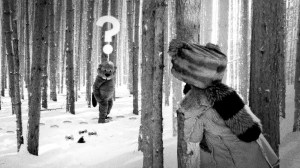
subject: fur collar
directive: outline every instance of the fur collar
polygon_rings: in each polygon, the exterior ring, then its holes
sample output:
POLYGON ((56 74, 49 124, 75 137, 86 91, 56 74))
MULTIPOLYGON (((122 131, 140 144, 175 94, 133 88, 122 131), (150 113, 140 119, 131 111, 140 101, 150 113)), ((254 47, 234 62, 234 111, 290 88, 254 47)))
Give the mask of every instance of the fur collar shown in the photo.
POLYGON ((234 90, 226 85, 220 82, 213 82, 212 85, 204 89, 203 89, 207 98, 211 104, 213 106, 216 101, 222 101, 223 98, 231 94, 235 91, 234 90))
POLYGON ((249 107, 245 105, 243 101, 233 88, 231 88, 226 85, 219 82, 215 82, 210 86, 204 89, 201 89, 194 87, 189 91, 181 103, 181 108, 186 111, 194 112, 197 111, 200 116, 202 112, 200 107, 205 106, 212 107, 220 116, 225 122, 225 123, 238 138, 243 141, 248 142, 252 141, 257 140, 262 130, 260 120, 254 115, 249 107))

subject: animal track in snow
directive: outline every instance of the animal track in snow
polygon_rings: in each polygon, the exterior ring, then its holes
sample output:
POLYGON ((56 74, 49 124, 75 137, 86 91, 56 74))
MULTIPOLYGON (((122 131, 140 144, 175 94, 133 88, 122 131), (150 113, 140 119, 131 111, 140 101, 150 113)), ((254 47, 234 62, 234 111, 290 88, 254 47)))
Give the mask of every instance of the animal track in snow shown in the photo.
POLYGON ((51 125, 50 128, 58 128, 60 126, 56 125, 51 125))

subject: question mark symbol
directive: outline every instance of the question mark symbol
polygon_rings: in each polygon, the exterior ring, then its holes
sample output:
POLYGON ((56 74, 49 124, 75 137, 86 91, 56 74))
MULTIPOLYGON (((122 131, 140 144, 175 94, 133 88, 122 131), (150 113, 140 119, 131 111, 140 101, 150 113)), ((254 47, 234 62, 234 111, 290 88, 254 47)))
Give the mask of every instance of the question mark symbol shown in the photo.
POLYGON ((109 55, 110 54, 112 53, 113 49, 113 48, 110 44, 110 43, 112 40, 112 36, 116 35, 120 30, 120 24, 118 20, 115 17, 111 16, 103 16, 98 19, 96 23, 97 26, 103 27, 104 23, 111 23, 113 26, 113 28, 107 31, 105 31, 105 37, 104 41, 108 43, 103 48, 103 52, 109 55))

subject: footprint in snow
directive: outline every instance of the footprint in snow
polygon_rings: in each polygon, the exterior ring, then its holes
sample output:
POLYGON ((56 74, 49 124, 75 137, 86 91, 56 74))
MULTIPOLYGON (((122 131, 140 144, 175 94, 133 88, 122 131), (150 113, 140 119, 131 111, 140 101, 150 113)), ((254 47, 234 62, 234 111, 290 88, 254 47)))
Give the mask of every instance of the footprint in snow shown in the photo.
POLYGON ((14 131, 6 131, 6 133, 14 133, 14 131))
POLYGON ((1 131, 3 129, 1 128, 0 128, 1 131))
POLYGON ((63 123, 73 123, 71 121, 65 120, 67 121, 63 121, 63 123))
POLYGON ((50 128, 58 128, 60 126, 56 125, 51 125, 50 128))
POLYGON ((134 117, 130 117, 129 120, 136 120, 138 118, 134 117))
POLYGON ((84 121, 80 122, 78 123, 80 124, 88 124, 88 122, 82 122, 84 121))
POLYGON ((116 118, 125 118, 125 116, 116 116, 116 118))
POLYGON ((44 126, 46 124, 44 123, 40 123, 41 126, 44 126))

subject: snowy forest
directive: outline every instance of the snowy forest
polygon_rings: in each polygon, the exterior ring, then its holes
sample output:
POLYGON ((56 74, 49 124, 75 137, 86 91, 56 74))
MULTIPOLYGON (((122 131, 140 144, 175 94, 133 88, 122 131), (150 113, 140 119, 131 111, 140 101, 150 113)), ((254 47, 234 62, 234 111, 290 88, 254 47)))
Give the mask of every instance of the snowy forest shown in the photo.
POLYGON ((192 167, 186 160, 187 142, 184 137, 185 117, 178 112, 179 104, 185 95, 183 92, 185 84, 171 74, 172 65, 168 44, 174 39, 204 46, 208 43, 217 44, 227 57, 227 66, 222 82, 236 90, 244 102, 261 121, 263 134, 280 160, 278 168, 300 168, 300 162, 300 7, 300 0, 113 0, 1 0, 0 7, 1 29, 0 38, 0 75, 0 168, 97 168, 161 168, 192 167), (102 104, 95 105, 93 101, 97 96, 93 93, 102 62, 111 62, 114 66, 110 71, 114 76, 113 97, 105 119, 100 122, 102 104), (106 15, 117 20, 102 20, 106 15), (105 45, 112 47, 110 51, 105 51, 105 45), (113 35, 107 32, 114 30, 113 35))

